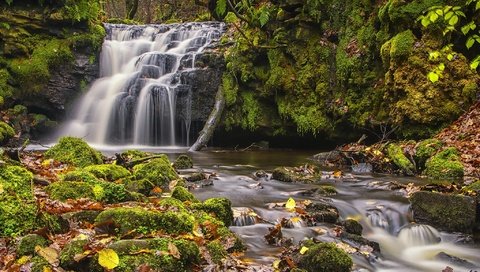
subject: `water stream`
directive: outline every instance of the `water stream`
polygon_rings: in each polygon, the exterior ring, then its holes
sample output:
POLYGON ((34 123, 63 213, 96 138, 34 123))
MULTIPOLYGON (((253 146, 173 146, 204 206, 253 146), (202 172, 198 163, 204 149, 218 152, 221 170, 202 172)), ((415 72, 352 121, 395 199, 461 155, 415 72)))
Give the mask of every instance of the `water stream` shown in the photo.
MULTIPOLYGON (((357 175, 358 182, 324 182, 335 187, 338 195, 323 198, 331 202, 339 209, 341 219, 354 218, 360 221, 364 228, 363 236, 380 244, 381 255, 367 257, 358 253, 353 254, 356 270, 369 271, 441 271, 448 266, 457 271, 474 271, 480 267, 480 250, 478 244, 469 243, 469 238, 461 234, 440 232, 431 226, 411 223, 408 200, 400 193, 383 189, 382 185, 394 181, 402 183, 423 183, 421 179, 387 176, 357 175)), ((258 170, 270 171, 279 166, 295 166, 305 164, 313 153, 309 152, 276 151, 260 152, 204 152, 192 154, 197 167, 206 171, 216 172, 218 177, 213 186, 201 188, 193 191, 198 198, 205 199, 212 197, 228 197, 235 207, 248 207, 265 220, 273 223, 283 217, 290 218, 291 214, 283 209, 270 209, 267 203, 284 202, 290 197, 298 201, 309 199, 314 201, 318 199, 302 195, 301 192, 319 186, 311 184, 290 184, 269 179, 253 180, 253 173, 258 170), (261 183, 261 189, 255 184, 261 183)), ((245 258, 255 263, 270 264, 281 250, 279 247, 267 245, 264 236, 272 225, 266 222, 252 225, 230 227, 247 243, 248 247, 245 258)), ((333 225, 323 224, 313 227, 304 227, 300 224, 291 229, 283 229, 283 237, 292 238, 296 242, 306 238, 314 237, 323 241, 339 241, 329 230, 333 225), (319 228, 326 231, 318 233, 319 228)))

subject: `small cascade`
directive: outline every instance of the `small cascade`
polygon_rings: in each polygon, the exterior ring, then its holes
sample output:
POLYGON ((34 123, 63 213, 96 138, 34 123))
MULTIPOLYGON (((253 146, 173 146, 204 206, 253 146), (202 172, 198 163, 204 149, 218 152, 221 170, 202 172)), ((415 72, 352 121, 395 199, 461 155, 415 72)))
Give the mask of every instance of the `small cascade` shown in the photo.
POLYGON ((183 82, 181 74, 195 70, 195 59, 202 51, 220 38, 225 28, 224 24, 215 22, 137 26, 105 24, 107 34, 102 49, 100 59, 100 78, 92 84, 90 89, 81 100, 75 110, 72 118, 58 134, 81 137, 94 144, 105 145, 111 144, 124 145, 172 146, 177 145, 185 146, 190 144, 190 137, 192 97, 192 86, 183 82))
POLYGON ((428 225, 418 224, 411 224, 406 226, 401 229, 398 235, 399 240, 406 245, 413 246, 418 246, 436 244, 441 241, 440 233, 434 228, 428 225))

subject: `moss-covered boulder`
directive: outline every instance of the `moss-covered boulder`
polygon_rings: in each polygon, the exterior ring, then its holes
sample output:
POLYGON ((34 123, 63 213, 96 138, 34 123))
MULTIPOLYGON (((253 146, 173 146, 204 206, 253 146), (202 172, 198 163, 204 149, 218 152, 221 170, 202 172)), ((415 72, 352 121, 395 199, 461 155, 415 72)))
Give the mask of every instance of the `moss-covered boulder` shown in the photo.
POLYGON ((176 186, 172 192, 172 197, 177 199, 181 201, 199 202, 192 193, 189 192, 187 188, 180 186, 176 186))
POLYGON ((112 222, 116 227, 118 234, 123 235, 131 232, 144 233, 148 233, 161 230, 169 234, 182 234, 191 232, 193 229, 194 221, 194 217, 185 212, 176 212, 168 211, 164 212, 148 210, 139 207, 129 208, 120 207, 106 210, 100 213, 95 220, 95 222, 100 224, 108 222, 112 222))
POLYGON ((231 206, 231 201, 226 198, 213 198, 205 200, 203 203, 196 203, 191 207, 198 210, 202 210, 208 213, 212 213, 228 227, 232 224, 233 220, 233 212, 231 206))
POLYGON ((476 206, 474 198, 460 195, 450 194, 444 194, 432 192, 421 191, 413 194, 410 199, 411 207, 415 221, 418 223, 428 224, 445 231, 453 231, 469 233, 471 232, 475 222, 476 214, 476 206))
POLYGON ((84 248, 89 242, 87 237, 83 235, 80 235, 75 238, 66 244, 64 248, 60 251, 59 258, 60 262, 60 266, 65 269, 74 269, 78 267, 78 263, 75 259, 75 256, 83 253, 86 249, 87 248, 84 248))
POLYGON ((386 148, 388 157, 392 160, 395 165, 404 173, 408 175, 413 175, 415 172, 415 167, 413 163, 406 157, 402 149, 402 147, 396 144, 389 144, 386 148))
POLYGON ((109 181, 114 181, 130 176, 131 174, 128 170, 121 166, 113 164, 104 164, 100 165, 93 165, 85 167, 84 170, 94 175, 95 177, 103 179, 109 181))
POLYGON ((84 182, 64 181, 58 181, 60 182, 55 182, 47 186, 46 189, 47 192, 53 200, 54 199, 64 201, 68 199, 73 199, 86 198, 95 199, 95 194, 93 188, 90 184, 84 182))
POLYGON ((349 233, 357 235, 362 235, 363 227, 359 222, 353 219, 348 219, 344 221, 343 220, 342 224, 345 228, 345 230, 349 233))
POLYGON ((442 146, 442 142, 437 139, 427 139, 417 143, 414 157, 417 163, 417 166, 421 169, 423 169, 427 160, 440 150, 442 146))
POLYGON ((170 181, 174 180, 179 178, 178 174, 176 173, 166 155, 161 156, 163 157, 153 159, 145 163, 139 164, 134 166, 133 171, 134 176, 136 180, 146 179, 155 185, 155 186, 164 187, 168 185, 170 181))
POLYGON ((317 201, 319 202, 313 202, 306 206, 306 211, 310 217, 314 219, 315 221, 320 223, 324 222, 331 223, 336 223, 339 217, 339 213, 337 209, 337 208, 330 204, 322 201, 317 201))
POLYGON ((302 256, 301 254, 298 263, 298 267, 305 270, 309 272, 349 272, 353 266, 353 262, 351 257, 344 251, 336 246, 335 243, 306 243, 305 245, 308 249, 302 256))
POLYGON ((19 166, 0 166, 0 237, 17 236, 36 227, 36 222, 37 208, 33 192, 32 182, 33 178, 32 173, 19 166))
POLYGON ((188 156, 184 154, 178 156, 175 161, 174 160, 173 167, 176 169, 188 169, 193 167, 193 163, 192 159, 188 156))
POLYGON ((228 254, 226 250, 224 248, 222 244, 218 241, 213 241, 209 243, 206 246, 207 249, 212 261, 217 264, 221 262, 221 260, 227 256, 228 256, 228 254))
POLYGON ((461 179, 464 174, 464 168, 462 163, 459 158, 458 151, 454 148, 448 148, 440 152, 435 155, 428 160, 425 165, 425 169, 424 173, 430 178, 435 179, 461 179))
MULTIPOLYGON (((9 139, 15 135, 15 131, 14 130, 11 126, 4 122, 0 121, 0 144, 4 143, 9 139)), ((1 107, 1 103, 0 105, 1 107)))
POLYGON ((91 165, 98 164, 102 164, 102 157, 101 153, 90 147, 86 142, 79 138, 71 137, 62 137, 58 143, 45 152, 45 156, 61 162, 70 164, 77 167, 85 167, 91 165))
POLYGON ((17 251, 16 249, 17 256, 32 255, 35 253, 35 247, 38 246, 45 247, 48 243, 48 241, 43 237, 37 234, 28 234, 20 239, 17 246, 17 251))
POLYGON ((273 170, 272 175, 272 179, 273 179, 284 182, 300 182, 311 183, 315 181, 315 176, 309 173, 304 173, 295 171, 292 167, 278 167, 273 170))
POLYGON ((155 271, 175 272, 180 271, 193 271, 193 268, 200 263, 200 251, 197 245, 192 241, 181 239, 159 238, 150 239, 120 240, 109 245, 108 248, 113 249, 119 256, 119 264, 114 271, 122 271, 126 272, 135 271, 142 265, 146 265, 155 271), (173 256, 172 245, 178 250, 179 256, 173 256), (156 252, 165 252, 165 254, 156 254, 156 252), (137 254, 142 251, 146 253, 137 254))

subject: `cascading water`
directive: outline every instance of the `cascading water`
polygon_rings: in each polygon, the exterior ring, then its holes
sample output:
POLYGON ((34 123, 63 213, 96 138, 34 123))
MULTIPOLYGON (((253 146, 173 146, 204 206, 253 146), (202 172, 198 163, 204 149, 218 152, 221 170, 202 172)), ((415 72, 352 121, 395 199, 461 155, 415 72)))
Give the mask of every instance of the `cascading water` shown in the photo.
POLYGON ((219 39, 224 30, 224 24, 215 22, 139 26, 106 24, 107 35, 104 42, 100 58, 100 78, 96 80, 77 106, 72 120, 66 124, 59 134, 81 137, 94 144, 143 145, 158 146, 189 145, 191 115, 191 86, 182 82, 181 73, 195 69, 195 57, 211 44, 219 39), (181 94, 188 98, 182 100, 182 106, 176 98, 181 94), (181 115, 177 111, 178 105, 183 108, 181 115), (181 133, 185 137, 177 137, 181 133))

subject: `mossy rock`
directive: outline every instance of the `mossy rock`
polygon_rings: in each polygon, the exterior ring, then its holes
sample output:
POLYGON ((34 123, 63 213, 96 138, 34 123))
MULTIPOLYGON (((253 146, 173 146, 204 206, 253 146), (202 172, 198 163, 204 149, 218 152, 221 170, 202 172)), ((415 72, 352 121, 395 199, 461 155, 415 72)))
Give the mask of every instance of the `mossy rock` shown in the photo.
POLYGON ((33 193, 32 181, 33 177, 32 173, 19 166, 0 166, 0 196, 0 237, 7 237, 20 235, 36 227, 36 216, 38 211, 33 193))
POLYGON ((307 243, 306 246, 308 249, 305 254, 301 255, 298 263, 298 267, 305 270, 309 272, 349 272, 353 266, 353 262, 351 257, 344 251, 336 246, 335 243, 316 243, 318 244, 307 243))
POLYGON ((72 199, 87 198, 94 200, 95 198, 95 194, 92 185, 84 182, 66 181, 59 181, 51 184, 46 187, 46 192, 51 196, 49 197, 56 200, 65 201, 68 199, 72 199))
POLYGON ((314 219, 315 221, 320 223, 323 222, 332 223, 336 223, 339 217, 339 213, 337 208, 332 205, 328 203, 322 202, 314 202, 306 206, 306 211, 310 217, 314 219))
POLYGON ((61 176, 61 180, 63 181, 78 182, 82 182, 89 183, 93 184, 99 181, 100 181, 95 175, 82 169, 83 170, 78 170, 70 171, 61 176))
POLYGON ((102 223, 112 221, 121 236, 122 235, 133 231, 141 233, 149 233, 155 231, 162 230, 169 234, 183 234, 192 232, 194 223, 194 217, 185 212, 177 212, 167 211, 165 212, 151 211, 140 208, 115 208, 102 211, 95 220, 96 223, 102 223))
POLYGON ((193 167, 193 163, 192 159, 188 156, 184 154, 183 154, 176 158, 176 159, 173 164, 173 167, 176 169, 188 169, 193 167))
POLYGON ((127 160, 135 160, 150 156, 153 154, 151 153, 150 153, 138 150, 128 150, 123 152, 119 155, 123 158, 127 160))
POLYGON ((61 162, 70 164, 77 167, 85 167, 91 165, 98 164, 102 164, 102 157, 101 153, 95 150, 89 146, 86 142, 79 138, 71 137, 62 137, 59 141, 59 143, 55 145, 45 152, 45 156, 61 162))
POLYGON ((221 263, 222 259, 229 255, 228 254, 226 250, 224 248, 222 244, 218 241, 213 241, 209 243, 206 246, 207 249, 212 261, 217 264, 221 263))
POLYGON ((413 213, 414 220, 418 223, 428 224, 445 231, 471 233, 473 227, 475 222, 476 214, 476 206, 474 198, 460 195, 450 194, 444 194, 432 192, 421 191, 413 194, 409 199, 413 213))
POLYGON ((199 202, 199 200, 195 198, 195 196, 191 193, 184 187, 180 186, 176 186, 172 192, 172 197, 177 199, 183 202, 186 201, 195 202, 199 202))
POLYGON ((179 211, 186 212, 187 210, 185 206, 182 201, 172 197, 169 197, 162 199, 157 205, 164 208, 165 209, 171 211, 179 211))
POLYGON ((412 162, 407 158, 403 152, 402 147, 396 144, 389 144, 386 148, 388 157, 392 160, 395 165, 404 173, 408 175, 414 175, 416 169, 412 162))
POLYGON ((306 177, 306 176, 299 173, 296 173, 292 168, 288 167, 278 167, 273 170, 272 175, 272 179, 273 179, 284 182, 303 182, 310 183, 314 181, 310 177, 306 177))
MULTIPOLYGON (((0 121, 0 144, 3 143, 4 143, 9 140, 9 139, 15 135, 15 131, 14 130, 11 126, 4 122, 0 121)), ((1 103, 0 105, 1 107, 1 103)))
POLYGON ((28 234, 20 239, 16 250, 17 256, 32 255, 35 253, 35 247, 38 246, 44 247, 48 245, 48 241, 43 237, 37 234, 28 234))
POLYGON ((419 167, 422 168, 424 167, 427 160, 440 150, 442 146, 442 142, 440 140, 436 139, 425 139, 427 140, 420 141, 416 146, 415 159, 419 167))
POLYGON ((30 260, 31 266, 31 271, 34 272, 44 272, 49 270, 53 270, 53 266, 51 264, 50 265, 46 259, 40 256, 35 256, 30 260))
POLYGON ((345 228, 345 230, 349 233, 357 235, 362 235, 363 227, 358 221, 352 219, 348 219, 341 223, 345 228))
POLYGON ((427 161, 425 165, 425 169, 424 173, 430 178, 435 179, 459 179, 463 178, 464 174, 464 168, 462 164, 458 155, 458 151, 452 147, 453 148, 448 148, 438 153, 432 157, 427 161))
POLYGON ((154 184, 155 186, 164 187, 168 185, 170 181, 180 178, 171 165, 166 155, 164 155, 160 158, 153 159, 146 163, 135 165, 133 169, 133 173, 136 180, 146 179, 154 184))
POLYGON ((74 269, 78 267, 78 263, 75 259, 75 256, 84 252, 85 251, 84 247, 89 243, 87 238, 85 237, 81 237, 77 236, 78 239, 75 239, 66 244, 65 246, 61 251, 59 255, 60 264, 62 268, 67 269, 74 269))
POLYGON ((138 179, 128 178, 123 181, 123 183, 125 187, 128 191, 140 193, 144 195, 150 195, 151 190, 155 187, 154 183, 147 179, 138 179))
POLYGON ((93 165, 85 167, 84 170, 94 175, 95 177, 104 179, 108 181, 114 181, 130 176, 131 174, 127 169, 121 166, 112 164, 104 164, 100 165, 93 165))
POLYGON ((208 213, 212 213, 228 227, 232 224, 233 220, 233 212, 231 206, 231 201, 226 198, 212 198, 206 200, 202 203, 197 203, 192 205, 192 209, 202 210, 208 213))

